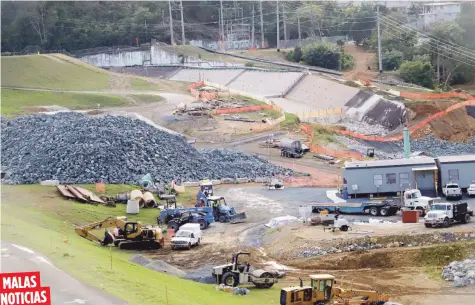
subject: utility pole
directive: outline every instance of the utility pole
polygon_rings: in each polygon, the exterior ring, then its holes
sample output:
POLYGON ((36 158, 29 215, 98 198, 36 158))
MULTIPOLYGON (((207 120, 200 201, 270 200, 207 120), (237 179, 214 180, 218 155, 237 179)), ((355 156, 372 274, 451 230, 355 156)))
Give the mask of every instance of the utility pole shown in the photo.
POLYGON ((264 30, 263 23, 263 13, 262 4, 262 0, 260 2, 260 20, 261 38, 261 48, 264 48, 265 46, 264 30))
POLYGON ((282 11, 283 17, 283 24, 284 34, 285 48, 287 44, 287 35, 286 20, 285 3, 283 3, 282 5, 283 7, 282 9, 283 13, 282 11))
POLYGON ((440 81, 440 56, 438 48, 437 49, 437 83, 441 82, 440 81))
POLYGON ((171 43, 173 45, 175 45, 173 31, 173 22, 172 15, 171 2, 170 0, 168 1, 169 11, 169 23, 170 27, 171 43))
POLYGON ((224 21, 223 16, 223 5, 222 0, 220 0, 220 22, 221 26, 220 30, 221 34, 221 41, 224 41, 224 24, 223 19, 224 21))
POLYGON ((255 43, 255 30, 254 21, 255 17, 254 4, 252 6, 252 24, 251 41, 251 45, 253 49, 255 46, 254 41, 255 43))
POLYGON ((298 12, 297 11, 297 15, 298 31, 298 37, 300 43, 301 41, 301 34, 300 21, 300 17, 298 12))
POLYGON ((378 34, 377 32, 378 42, 378 49, 379 67, 379 71, 381 74, 383 70, 382 65, 381 45, 380 25, 379 9, 379 5, 377 5, 377 28, 378 34))
POLYGON ((186 44, 185 37, 184 20, 183 13, 183 9, 182 0, 180 0, 181 19, 182 35, 182 45, 185 45, 186 44))
POLYGON ((280 35, 279 20, 279 1, 277 0, 277 7, 276 16, 277 18, 276 22, 277 30, 276 34, 277 38, 277 49, 281 48, 280 47, 280 37, 279 33, 280 35))

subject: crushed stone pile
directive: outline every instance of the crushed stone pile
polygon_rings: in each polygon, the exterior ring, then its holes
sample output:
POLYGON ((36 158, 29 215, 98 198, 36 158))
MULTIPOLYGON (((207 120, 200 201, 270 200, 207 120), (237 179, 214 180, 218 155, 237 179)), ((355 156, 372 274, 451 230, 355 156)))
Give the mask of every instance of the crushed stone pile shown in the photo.
POLYGON ((447 281, 453 281, 454 287, 461 287, 475 284, 475 260, 467 259, 463 261, 454 261, 444 268, 442 275, 443 279, 447 281))
POLYGON ((292 170, 273 165, 260 157, 230 150, 219 149, 198 151, 188 143, 184 137, 160 130, 140 120, 118 116, 93 117, 77 113, 58 113, 53 115, 32 115, 9 119, 2 118, 1 125, 2 134, 1 143, 1 154, 2 172, 6 172, 5 183, 16 184, 27 184, 36 183, 40 180, 58 180, 62 183, 81 184, 101 182, 119 184, 136 184, 145 174, 150 173, 157 183, 167 183, 174 179, 178 182, 194 181, 205 179, 240 178, 246 177, 251 178, 274 175, 293 175, 292 170))
POLYGON ((212 271, 214 266, 208 264, 189 272, 183 277, 186 279, 192 280, 196 282, 208 284, 212 284, 216 283, 216 281, 212 274, 212 271))

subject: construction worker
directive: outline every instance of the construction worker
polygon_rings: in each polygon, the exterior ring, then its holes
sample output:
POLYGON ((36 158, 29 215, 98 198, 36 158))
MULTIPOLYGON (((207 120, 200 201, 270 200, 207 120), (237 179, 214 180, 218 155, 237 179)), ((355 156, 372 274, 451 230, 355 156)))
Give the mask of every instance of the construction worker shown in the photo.
POLYGON ((337 219, 338 221, 338 219, 340 215, 340 210, 341 209, 337 208, 335 210, 335 218, 334 216, 336 222, 337 219))

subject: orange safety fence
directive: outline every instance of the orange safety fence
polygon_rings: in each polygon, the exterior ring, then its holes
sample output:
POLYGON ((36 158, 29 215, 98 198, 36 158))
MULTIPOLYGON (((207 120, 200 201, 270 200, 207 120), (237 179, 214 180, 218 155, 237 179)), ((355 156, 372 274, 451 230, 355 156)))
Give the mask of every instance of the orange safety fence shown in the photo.
POLYGON ((352 158, 360 160, 363 160, 364 158, 363 154, 357 152, 342 150, 332 149, 313 144, 311 143, 314 135, 314 130, 311 129, 310 125, 306 124, 301 126, 301 130, 310 137, 309 145, 309 150, 314 153, 318 153, 327 155, 339 158, 352 158))
MULTIPOLYGON (((445 110, 434 114, 430 116, 422 121, 414 125, 409 128, 409 133, 411 134, 422 128, 432 121, 440 117, 445 115, 450 112, 465 106, 475 106, 475 99, 471 100, 458 103, 449 107, 445 110)), ((402 140, 404 135, 400 135, 389 137, 373 136, 369 136, 362 134, 345 130, 339 130, 332 128, 328 128, 338 134, 345 135, 356 138, 364 140, 380 142, 388 142, 402 140)))
POLYGON ((458 97, 473 100, 475 99, 475 97, 471 96, 471 95, 461 92, 448 92, 429 94, 424 93, 406 92, 400 92, 400 96, 405 98, 412 99, 442 99, 458 97))
POLYGON ((273 107, 273 105, 260 105, 258 106, 241 107, 237 108, 230 108, 216 109, 214 113, 215 114, 221 114, 238 113, 251 112, 258 111, 264 109, 272 109, 273 107))

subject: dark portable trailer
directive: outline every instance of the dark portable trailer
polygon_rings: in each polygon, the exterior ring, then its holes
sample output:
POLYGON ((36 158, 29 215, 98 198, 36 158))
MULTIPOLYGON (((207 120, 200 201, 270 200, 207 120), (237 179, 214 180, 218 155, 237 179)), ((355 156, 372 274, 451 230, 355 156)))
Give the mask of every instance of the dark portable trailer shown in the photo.
POLYGON ((312 208, 312 211, 318 213, 323 211, 327 211, 329 213, 335 213, 337 208, 343 214, 369 214, 373 216, 390 216, 395 215, 400 208, 399 206, 391 204, 390 202, 364 202, 360 203, 317 203, 311 204, 312 208))
POLYGON ((300 141, 287 138, 284 138, 280 140, 279 146, 281 149, 281 156, 287 157, 290 158, 300 158, 302 157, 304 153, 302 145, 300 141))

